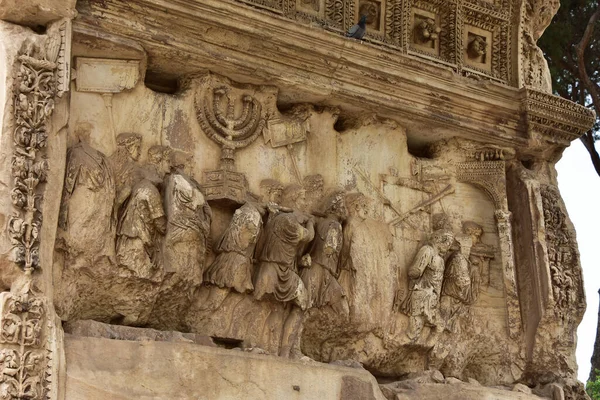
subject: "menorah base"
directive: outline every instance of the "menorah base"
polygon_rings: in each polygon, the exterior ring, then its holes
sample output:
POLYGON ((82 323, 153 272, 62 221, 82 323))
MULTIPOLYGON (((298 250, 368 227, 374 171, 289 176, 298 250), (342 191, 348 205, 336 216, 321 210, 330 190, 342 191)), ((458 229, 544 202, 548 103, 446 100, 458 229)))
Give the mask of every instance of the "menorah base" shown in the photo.
POLYGON ((248 190, 248 185, 244 174, 223 169, 208 171, 204 171, 204 180, 203 187, 206 199, 210 201, 213 200, 226 200, 239 204, 245 203, 248 190))

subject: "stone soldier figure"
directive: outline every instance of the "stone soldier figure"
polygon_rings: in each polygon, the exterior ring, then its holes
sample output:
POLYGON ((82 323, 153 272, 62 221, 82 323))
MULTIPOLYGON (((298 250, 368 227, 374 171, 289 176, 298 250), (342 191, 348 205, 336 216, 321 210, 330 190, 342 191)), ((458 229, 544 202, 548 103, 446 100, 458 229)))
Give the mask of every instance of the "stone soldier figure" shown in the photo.
POLYGON ((438 325, 439 312, 438 308, 442 287, 445 267, 444 254, 448 251, 454 240, 452 233, 445 230, 437 230, 432 233, 429 244, 423 245, 418 251, 408 272, 409 282, 409 293, 400 310, 410 317, 409 327, 407 335, 412 341, 418 338, 425 324, 434 327, 438 325))

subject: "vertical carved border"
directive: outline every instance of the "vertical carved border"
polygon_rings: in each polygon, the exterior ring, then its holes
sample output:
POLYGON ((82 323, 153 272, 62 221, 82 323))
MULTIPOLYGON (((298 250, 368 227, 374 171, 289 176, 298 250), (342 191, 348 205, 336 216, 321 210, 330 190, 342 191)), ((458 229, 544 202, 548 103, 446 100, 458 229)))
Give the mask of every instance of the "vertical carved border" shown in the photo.
POLYGON ((25 294, 19 295, 5 292, 0 294, 0 342, 3 346, 0 352, 0 392, 8 397, 2 398, 37 400, 46 399, 49 392, 50 378, 48 369, 51 364, 52 355, 45 345, 47 338, 47 331, 45 326, 47 322, 47 312, 46 300, 42 297, 25 294))
POLYGON ((344 17, 344 31, 356 23, 357 15, 358 10, 356 9, 355 0, 342 0, 343 13, 344 17))
MULTIPOLYGON (((579 254, 574 232, 568 223, 568 217, 557 188, 549 185, 540 185, 540 194, 542 201, 544 228, 545 226, 546 251, 550 270, 551 288, 549 295, 552 296, 552 306, 550 310, 558 320, 562 321, 564 326, 577 326, 585 310, 585 296, 581 268, 579 262, 579 254)), ((564 338, 569 346, 574 343, 574 337, 568 334, 564 338)))
POLYGON ((512 233, 511 214, 507 209, 505 161, 483 161, 481 162, 471 162, 459 163, 457 167, 457 179, 461 182, 470 183, 482 189, 492 200, 496 209, 495 214, 500 243, 502 267, 507 307, 507 323, 509 336, 513 339, 518 339, 522 332, 522 325, 519 301, 516 283, 516 274, 514 256, 514 248, 512 240, 512 233))
POLYGON ((14 128, 12 132, 14 145, 11 163, 14 186, 11 191, 11 198, 15 212, 9 219, 7 228, 12 247, 9 258, 23 270, 23 275, 11 286, 11 292, 0 293, 0 342, 3 346, 0 352, 0 391, 4 399, 19 400, 23 399, 38 400, 56 397, 56 385, 55 378, 57 367, 52 360, 57 333, 51 301, 41 291, 47 285, 39 284, 34 291, 33 279, 43 279, 43 274, 38 273, 42 268, 40 260, 40 248, 43 200, 48 166, 46 149, 49 132, 48 123, 52 115, 56 101, 69 89, 71 26, 71 20, 61 20, 49 27, 47 36, 42 40, 33 37, 26 39, 17 55, 12 99, 14 128))

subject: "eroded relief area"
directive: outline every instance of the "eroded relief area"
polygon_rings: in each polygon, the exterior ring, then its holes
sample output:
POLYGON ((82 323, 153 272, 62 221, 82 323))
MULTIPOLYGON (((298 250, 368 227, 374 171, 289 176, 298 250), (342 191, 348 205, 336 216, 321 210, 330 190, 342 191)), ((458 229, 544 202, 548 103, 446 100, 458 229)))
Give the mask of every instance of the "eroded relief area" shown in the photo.
MULTIPOLYGON (((130 82, 130 92, 102 95, 102 87, 85 90, 84 79, 72 97, 69 145, 55 251, 54 277, 56 310, 62 321, 92 320, 121 325, 188 332, 209 336, 216 344, 293 358, 309 358, 324 362, 354 359, 381 376, 437 369, 450 376, 476 379, 488 385, 516 381, 524 374, 525 362, 520 346, 521 320, 514 274, 510 214, 506 203, 505 165, 515 152, 457 139, 436 142, 420 149, 419 157, 410 153, 402 124, 372 115, 341 115, 338 109, 298 103, 279 111, 276 87, 241 84, 210 72, 187 79, 176 95, 154 93, 140 83, 130 82)), ((574 300, 565 293, 564 303, 574 300)))

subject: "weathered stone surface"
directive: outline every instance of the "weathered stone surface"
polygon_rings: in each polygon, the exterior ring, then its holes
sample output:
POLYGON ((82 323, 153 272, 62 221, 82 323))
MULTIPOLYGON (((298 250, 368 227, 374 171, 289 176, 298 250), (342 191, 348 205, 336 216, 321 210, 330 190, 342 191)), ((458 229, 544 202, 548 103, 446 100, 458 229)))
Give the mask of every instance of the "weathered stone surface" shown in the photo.
MULTIPOLYGON (((0 233, 0 344, 1 380, 13 398, 176 398, 186 387, 203 395, 272 398, 380 398, 369 371, 391 384, 381 386, 387 398, 534 398, 527 388, 544 397, 585 398, 582 386, 576 381, 575 332, 586 305, 574 231, 558 192, 554 165, 564 147, 587 130, 595 118, 589 110, 549 94, 547 67, 535 43, 556 9, 556 1, 441 2, 437 0, 249 0, 237 1, 79 0, 77 16, 69 13, 74 3, 28 1, 18 12, 18 23, 44 25, 48 19, 68 17, 48 25, 44 34, 2 21, 0 59, 1 150, 0 233), (368 17, 364 43, 342 35, 363 13, 368 17), (64 358, 61 319, 68 333, 95 337, 68 336, 64 358), (105 345, 115 360, 106 360, 93 344, 105 345), (67 386, 56 379, 67 369, 67 386), (198 342, 236 350, 200 347, 198 342), (198 375, 197 362, 208 370, 198 375)), ((17 3, 2 2, 0 12, 11 13, 17 3)))
POLYGON ((102 323, 91 320, 75 321, 63 324, 64 332, 76 336, 112 339, 117 340, 140 341, 155 341, 178 342, 193 343, 206 346, 216 346, 212 339, 208 337, 192 333, 186 333, 174 331, 162 331, 146 328, 138 328, 126 326, 112 325, 102 323))
POLYGON ((374 378, 364 370, 334 366, 305 364, 276 357, 250 354, 206 347, 188 343, 140 342, 122 341, 66 335, 65 342, 67 370, 65 398, 70 400, 139 399, 204 399, 208 400, 249 399, 279 400, 284 399, 330 399, 349 400, 360 399, 383 400, 374 378), (363 397, 353 397, 356 393, 363 397))
POLYGON ((75 7, 77 0, 33 0, 29 1, 13 0, 0 0, 0 19, 14 23, 35 26, 44 26, 49 22, 64 18, 74 18, 77 14, 75 7))
POLYGON ((437 384, 426 383, 416 384, 409 388, 403 385, 393 384, 382 385, 382 391, 389 400, 404 399, 408 399, 439 400, 443 399, 454 400, 481 400, 485 399, 504 400, 530 400, 553 399, 552 397, 541 397, 527 393, 516 393, 508 388, 505 389, 484 387, 460 382, 455 383, 437 384))

